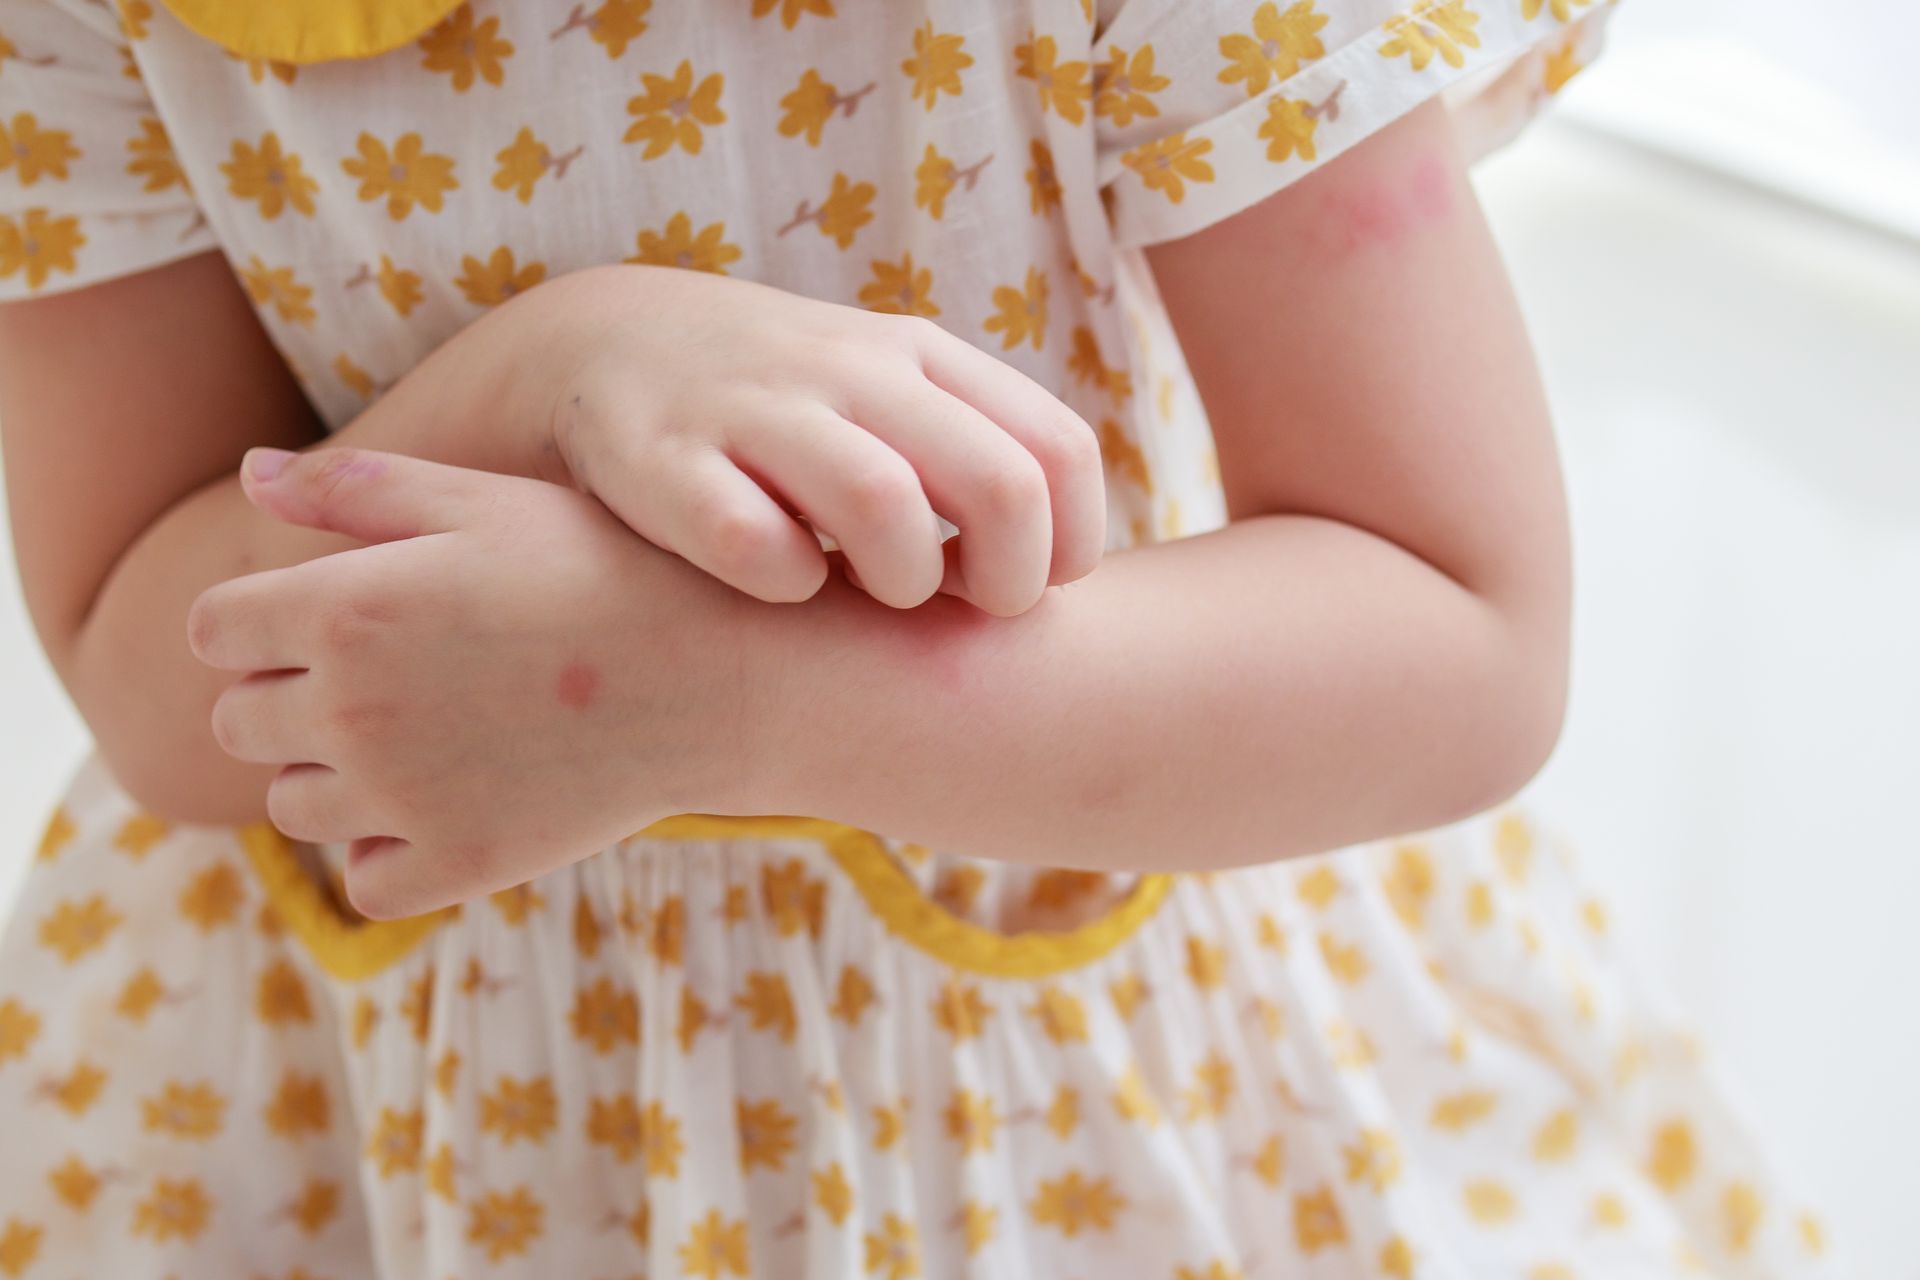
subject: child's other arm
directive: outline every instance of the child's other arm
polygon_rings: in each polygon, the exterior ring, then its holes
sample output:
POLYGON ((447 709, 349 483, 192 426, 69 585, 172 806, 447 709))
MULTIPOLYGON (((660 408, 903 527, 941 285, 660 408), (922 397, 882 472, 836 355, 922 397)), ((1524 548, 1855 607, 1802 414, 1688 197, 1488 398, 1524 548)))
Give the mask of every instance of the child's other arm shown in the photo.
POLYGON ((1525 784, 1549 756, 1562 723, 1568 664, 1569 552, 1561 482, 1543 392, 1503 268, 1438 104, 1423 107, 1299 183, 1194 236, 1150 249, 1151 263, 1212 419, 1233 524, 1198 537, 1108 555, 1100 570, 1012 620, 987 619, 950 600, 897 616, 833 587, 801 609, 814 631, 794 641, 814 693, 770 809, 826 816, 979 856, 1124 868, 1207 868, 1307 853, 1441 824, 1492 806, 1525 784))

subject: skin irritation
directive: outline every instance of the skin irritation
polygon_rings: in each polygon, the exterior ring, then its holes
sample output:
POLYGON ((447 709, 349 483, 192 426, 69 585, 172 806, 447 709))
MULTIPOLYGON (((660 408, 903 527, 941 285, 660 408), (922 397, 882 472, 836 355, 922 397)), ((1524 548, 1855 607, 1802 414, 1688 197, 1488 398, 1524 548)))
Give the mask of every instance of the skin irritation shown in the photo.
POLYGON ((595 666, 582 660, 576 660, 564 665, 555 681, 555 699, 561 705, 572 710, 584 712, 593 705, 599 693, 602 682, 601 674, 595 666))
POLYGON ((1425 157, 1400 181, 1380 181, 1327 198, 1324 203, 1326 239, 1343 254, 1350 255, 1376 246, 1393 244, 1424 226, 1449 219, 1454 211, 1454 196, 1445 166, 1435 157, 1425 157))

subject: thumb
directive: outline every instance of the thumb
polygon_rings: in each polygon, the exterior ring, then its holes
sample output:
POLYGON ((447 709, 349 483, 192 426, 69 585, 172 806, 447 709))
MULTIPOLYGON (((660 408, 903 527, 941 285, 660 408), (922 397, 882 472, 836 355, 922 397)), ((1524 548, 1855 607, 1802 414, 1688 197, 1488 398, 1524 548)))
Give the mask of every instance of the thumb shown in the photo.
POLYGON ((300 453, 268 448, 249 449, 241 468, 242 489, 255 508, 286 523, 338 533, 369 543, 395 541, 457 528, 476 507, 479 488, 493 476, 397 454, 362 449, 325 447, 300 453))

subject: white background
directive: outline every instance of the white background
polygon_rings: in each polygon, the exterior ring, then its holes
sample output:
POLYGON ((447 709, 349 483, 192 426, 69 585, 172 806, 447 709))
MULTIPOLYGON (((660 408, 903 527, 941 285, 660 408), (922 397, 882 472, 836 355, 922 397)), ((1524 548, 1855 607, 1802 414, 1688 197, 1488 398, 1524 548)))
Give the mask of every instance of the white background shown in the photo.
MULTIPOLYGON (((1578 568, 1576 679, 1567 735, 1530 799, 1575 842, 1587 873, 1607 888, 1644 971, 1662 977, 1702 1032, 1781 1165, 1820 1205, 1855 1277, 1920 1278, 1910 1241, 1920 1125, 1920 831, 1914 805, 1920 765, 1920 238, 1899 233, 1908 164, 1920 161, 1919 7, 1862 0, 1811 7, 1795 0, 1629 0, 1615 19, 1609 54, 1564 94, 1554 116, 1481 165, 1477 179, 1525 305, 1553 399, 1573 498, 1578 568), (1754 147, 1757 117, 1790 81, 1798 129, 1754 147), (1719 67, 1707 106, 1676 84, 1675 67, 1719 67), (1875 155, 1836 173, 1835 155, 1875 155)), ((54 795, 84 748, 84 735, 41 661, 11 582, 0 587, 0 905, 9 901, 54 795)))

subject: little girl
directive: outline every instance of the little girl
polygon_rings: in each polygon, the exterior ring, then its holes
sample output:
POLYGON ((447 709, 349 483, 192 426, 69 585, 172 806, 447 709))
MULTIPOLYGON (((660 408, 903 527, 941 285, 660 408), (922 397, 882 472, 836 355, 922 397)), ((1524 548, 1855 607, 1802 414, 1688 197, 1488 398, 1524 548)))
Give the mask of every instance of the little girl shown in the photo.
POLYGON ((1568 585, 1560 479, 1531 355, 1464 168, 1595 54, 1603 5, 1587 0, 1375 0, 282 0, 0 0, 0 416, 25 592, 48 653, 100 744, 54 815, 0 953, 0 1277, 935 1279, 947 1277, 1546 1279, 1821 1276, 1822 1229, 1767 1168, 1690 1041, 1632 983, 1565 850, 1504 804, 1552 750, 1564 704, 1568 585))

